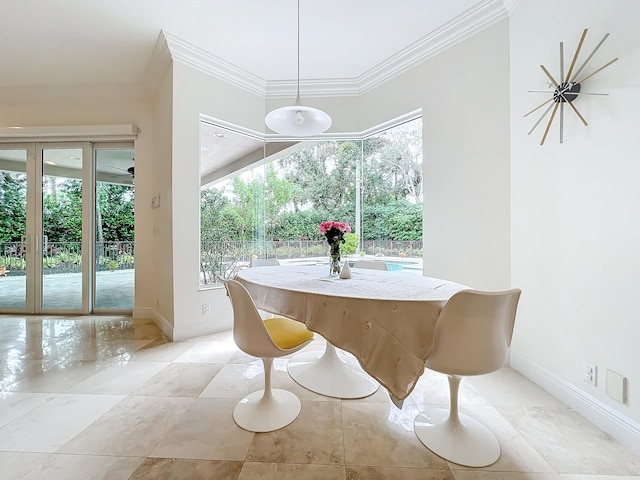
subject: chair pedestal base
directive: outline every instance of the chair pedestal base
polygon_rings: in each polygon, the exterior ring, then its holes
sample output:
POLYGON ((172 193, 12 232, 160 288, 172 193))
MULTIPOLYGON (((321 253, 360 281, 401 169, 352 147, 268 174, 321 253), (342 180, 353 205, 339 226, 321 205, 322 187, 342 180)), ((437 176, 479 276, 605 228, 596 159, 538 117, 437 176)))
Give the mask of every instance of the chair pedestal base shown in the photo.
POLYGON ((294 421, 298 416, 301 410, 301 403, 298 397, 294 394, 288 391, 279 389, 271 389, 271 395, 264 396, 264 390, 257 391, 250 394, 243 398, 235 407, 233 413, 233 418, 237 425, 246 430, 254 432, 268 432, 282 428, 294 421))
POLYGON ((351 361, 339 357, 334 346, 327 341, 324 353, 314 352, 302 352, 292 357, 288 363, 288 371, 291 377, 299 384, 305 388, 321 395, 338 398, 349 399, 364 398, 376 392, 379 387, 378 383, 365 372, 361 368, 355 359, 351 361))
POLYGON ((449 420, 449 409, 428 409, 418 415, 414 422, 414 431, 421 442, 434 453, 449 461, 460 465, 472 467, 484 467, 495 463, 500 456, 501 451, 499 443, 493 433, 486 427, 478 421, 464 414, 459 414, 459 422, 449 420))

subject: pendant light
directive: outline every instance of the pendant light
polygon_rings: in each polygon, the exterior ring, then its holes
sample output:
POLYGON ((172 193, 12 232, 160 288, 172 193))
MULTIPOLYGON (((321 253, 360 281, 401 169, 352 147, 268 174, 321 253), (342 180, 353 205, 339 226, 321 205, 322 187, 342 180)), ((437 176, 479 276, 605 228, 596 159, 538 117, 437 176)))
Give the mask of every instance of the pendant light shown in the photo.
POLYGON ((298 137, 311 136, 324 132, 332 125, 332 118, 324 111, 311 107, 302 105, 300 98, 300 0, 298 0, 297 37, 297 97, 294 105, 278 108, 268 113, 265 118, 266 125, 272 130, 280 134, 298 137))

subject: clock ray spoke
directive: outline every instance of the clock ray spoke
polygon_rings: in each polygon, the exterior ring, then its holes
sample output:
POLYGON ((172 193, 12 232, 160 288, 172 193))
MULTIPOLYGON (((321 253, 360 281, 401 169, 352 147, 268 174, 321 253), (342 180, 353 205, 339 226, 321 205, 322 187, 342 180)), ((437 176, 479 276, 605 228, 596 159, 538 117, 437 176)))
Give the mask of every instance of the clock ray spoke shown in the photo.
POLYGON ((586 36, 588 29, 584 29, 578 45, 575 52, 571 65, 564 81, 564 83, 567 83, 571 77, 574 67, 578 57, 586 36))
POLYGON ((606 93, 587 92, 582 92, 574 92, 575 95, 584 95, 601 96, 607 96, 610 94, 606 93))
MULTIPOLYGON (((551 97, 551 98, 539 105, 532 110, 522 116, 525 117, 526 117, 533 113, 544 106, 545 105, 553 101, 553 97, 551 97)), ((549 110, 551 107, 550 105, 549 110)))
POLYGON ((584 118, 579 112, 573 103, 574 102, 568 102, 567 100, 566 104, 567 103, 578 117, 586 127, 588 124, 586 120, 584 118))
POLYGON ((591 53, 585 60, 580 67, 573 76, 572 80, 573 82, 577 76, 582 72, 588 63, 608 37, 610 33, 606 33, 599 43, 596 46, 591 53))
POLYGON ((540 67, 548 78, 549 78, 556 89, 559 88, 559 85, 550 73, 544 66, 545 65, 540 65, 540 67))
POLYGON ((554 119, 556 113, 558 109, 559 103, 555 103, 553 110, 546 128, 541 141, 540 145, 543 145, 547 136, 554 119))
POLYGON ((564 46, 563 42, 560 42, 559 51, 560 49, 560 79, 564 78, 564 63, 563 46, 564 46))
POLYGON ((607 67, 614 63, 619 59, 617 57, 612 60, 596 70, 576 83, 581 83, 603 70, 607 67))
MULTIPOLYGON (((581 91, 579 92, 572 92, 572 95, 591 95, 606 96, 610 95, 607 93, 585 92, 581 91)), ((529 90, 526 92, 531 93, 540 93, 551 94, 555 93, 553 91, 545 90, 529 90)))
POLYGON ((562 101, 560 104, 559 126, 559 143, 563 144, 563 133, 564 113, 564 104, 562 101))
POLYGON ((540 117, 537 122, 536 122, 528 133, 528 135, 530 135, 542 121, 546 116, 553 106, 553 105, 554 104, 550 105, 549 106, 540 117))

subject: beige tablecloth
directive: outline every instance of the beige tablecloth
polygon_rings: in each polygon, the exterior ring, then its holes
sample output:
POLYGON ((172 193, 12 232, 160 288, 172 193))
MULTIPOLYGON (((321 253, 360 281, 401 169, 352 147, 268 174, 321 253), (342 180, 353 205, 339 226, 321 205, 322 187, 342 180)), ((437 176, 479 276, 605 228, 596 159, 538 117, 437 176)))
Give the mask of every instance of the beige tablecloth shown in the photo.
POLYGON ((431 353, 435 322, 444 303, 456 292, 468 288, 463 285, 434 278, 424 277, 415 273, 352 269, 352 279, 329 278, 327 266, 276 266, 245 269, 238 273, 237 280, 244 284, 259 309, 293 318, 306 324, 309 329, 320 334, 334 345, 355 355, 365 370, 400 401, 407 397, 424 371, 426 361, 431 353))

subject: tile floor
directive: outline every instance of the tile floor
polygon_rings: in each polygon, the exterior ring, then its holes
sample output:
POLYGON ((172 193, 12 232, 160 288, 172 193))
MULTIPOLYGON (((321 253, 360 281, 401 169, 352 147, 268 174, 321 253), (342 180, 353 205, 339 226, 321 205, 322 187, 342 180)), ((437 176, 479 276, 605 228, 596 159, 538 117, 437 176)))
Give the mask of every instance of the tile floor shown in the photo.
MULTIPOLYGON (((237 400, 262 384, 262 363, 236 349, 230 331, 175 343, 167 342, 152 321, 120 317, 78 317, 68 318, 0 316, 0 476, 1 480, 172 479, 389 480, 525 480, 640 480, 640 458, 510 368, 489 375, 462 381, 461 408, 492 427, 502 446, 502 457, 492 466, 479 469, 463 468, 435 456, 419 442, 412 429, 413 419, 424 405, 447 405, 448 389, 444 376, 427 371, 401 410, 395 407, 382 389, 366 399, 343 401, 320 396, 300 388, 286 373, 286 358, 275 361, 274 387, 292 389, 302 400, 302 413, 292 424, 276 432, 256 434, 238 428, 230 415, 237 400)), ((319 339, 307 348, 323 349, 323 340, 319 339)))

